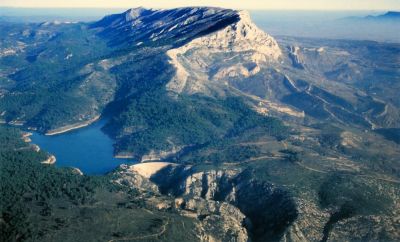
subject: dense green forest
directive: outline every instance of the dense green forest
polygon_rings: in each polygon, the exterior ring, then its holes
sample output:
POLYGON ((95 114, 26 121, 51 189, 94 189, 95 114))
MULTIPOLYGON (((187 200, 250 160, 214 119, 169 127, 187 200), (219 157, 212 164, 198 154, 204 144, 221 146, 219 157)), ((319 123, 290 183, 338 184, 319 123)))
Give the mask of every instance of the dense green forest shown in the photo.
POLYGON ((191 232, 182 232, 181 221, 185 221, 187 227, 192 229, 193 222, 174 213, 167 214, 155 211, 151 214, 144 208, 143 201, 137 196, 137 192, 133 189, 128 190, 110 182, 111 178, 107 175, 103 176, 83 176, 68 168, 56 168, 51 165, 46 165, 39 163, 46 159, 48 154, 34 151, 28 144, 22 141, 20 130, 4 126, 0 126, 0 226, 0 241, 106 241, 118 237, 143 235, 157 233, 167 220, 172 222, 171 229, 163 235, 164 240, 171 241, 176 238, 184 240, 193 240, 191 232), (119 227, 120 223, 125 225, 119 227))
POLYGON ((2 241, 10 241, 12 238, 18 241, 26 240, 28 238, 38 238, 40 234, 36 227, 37 225, 30 220, 32 213, 38 213, 44 220, 47 215, 51 215, 54 204, 54 199, 61 199, 73 206, 89 203, 93 198, 94 190, 102 183, 101 179, 84 177, 74 173, 69 169, 56 169, 55 167, 41 164, 40 162, 46 159, 47 155, 44 151, 38 152, 31 149, 20 139, 21 133, 16 129, 0 126, 0 167, 1 187, 0 191, 1 195, 1 211, 2 241))
POLYGON ((82 70, 84 67, 108 54, 112 49, 107 47, 105 42, 91 32, 86 30, 87 26, 83 24, 54 26, 55 25, 42 26, 34 24, 26 25, 16 25, 16 29, 0 25, 0 35, 10 36, 1 42, 0 48, 8 48, 25 49, 20 53, 0 58, 0 89, 6 88, 0 100, 0 109, 3 113, 1 118, 7 122, 16 120, 26 122, 27 126, 36 127, 42 132, 92 118, 102 110, 110 97, 110 81, 108 76, 101 74, 102 68, 82 70), (17 37, 11 37, 13 32, 25 27, 29 29, 25 35, 17 37), (90 82, 91 75, 101 76, 103 83, 99 84, 97 79, 90 82))
MULTIPOLYGON (((237 97, 228 97, 222 100, 210 100, 210 98, 199 96, 179 96, 179 101, 171 97, 163 90, 144 94, 131 100, 126 109, 122 111, 120 115, 110 121, 105 130, 116 135, 119 140, 116 147, 116 151, 130 151, 140 156, 152 150, 169 150, 176 146, 191 144, 191 148, 200 147, 218 147, 222 150, 221 144, 229 142, 229 139, 242 135, 246 132, 251 132, 256 129, 259 133, 282 139, 287 138, 290 132, 288 128, 279 120, 275 118, 261 115, 252 110, 246 103, 244 99, 237 97)), ((246 150, 247 155, 235 157, 228 149, 224 157, 218 156, 208 158, 213 161, 238 161, 250 155, 254 155, 256 151, 246 150)), ((197 157, 198 162, 202 159, 197 157)))

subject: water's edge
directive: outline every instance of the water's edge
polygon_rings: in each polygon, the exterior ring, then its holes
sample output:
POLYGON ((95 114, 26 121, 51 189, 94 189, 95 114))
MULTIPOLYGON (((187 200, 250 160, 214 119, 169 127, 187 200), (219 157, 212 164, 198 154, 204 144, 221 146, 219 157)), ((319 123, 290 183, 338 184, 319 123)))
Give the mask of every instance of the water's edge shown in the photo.
POLYGON ((101 119, 86 126, 68 131, 63 133, 52 135, 41 134, 37 132, 31 132, 33 133, 31 137, 32 143, 37 145, 42 149, 52 154, 57 158, 57 162, 54 164, 58 167, 70 167, 77 168, 85 174, 92 175, 101 175, 112 171, 122 164, 127 164, 138 163, 131 159, 123 159, 114 157, 114 150, 113 146, 114 142, 109 136, 104 133, 101 129, 105 124, 107 120, 101 119))

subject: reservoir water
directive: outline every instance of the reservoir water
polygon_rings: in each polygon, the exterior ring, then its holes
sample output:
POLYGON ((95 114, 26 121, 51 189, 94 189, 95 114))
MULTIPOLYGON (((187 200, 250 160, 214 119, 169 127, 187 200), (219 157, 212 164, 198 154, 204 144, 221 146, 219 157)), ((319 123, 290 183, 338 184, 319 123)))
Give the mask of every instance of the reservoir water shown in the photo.
POLYGON ((131 160, 125 159, 117 159, 113 157, 113 140, 100 130, 106 122, 105 120, 100 120, 86 127, 53 136, 46 136, 35 132, 31 137, 33 143, 39 145, 44 150, 56 156, 56 161, 55 165, 58 167, 73 167, 78 168, 85 174, 93 175, 104 174, 113 170, 122 164, 136 163, 131 160))

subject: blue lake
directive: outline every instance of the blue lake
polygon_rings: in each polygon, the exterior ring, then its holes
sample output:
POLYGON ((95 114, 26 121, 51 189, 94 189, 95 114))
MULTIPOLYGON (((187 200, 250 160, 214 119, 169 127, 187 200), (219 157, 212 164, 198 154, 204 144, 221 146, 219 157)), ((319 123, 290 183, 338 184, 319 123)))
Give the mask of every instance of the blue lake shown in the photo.
POLYGON ((101 120, 92 124, 92 125, 65 133, 52 136, 46 136, 35 132, 31 137, 33 143, 39 145, 44 150, 56 156, 56 161, 55 165, 58 167, 73 167, 78 168, 85 174, 93 175, 104 174, 113 170, 121 164, 134 163, 133 160, 121 159, 117 159, 113 157, 113 140, 100 130, 107 121, 101 120))

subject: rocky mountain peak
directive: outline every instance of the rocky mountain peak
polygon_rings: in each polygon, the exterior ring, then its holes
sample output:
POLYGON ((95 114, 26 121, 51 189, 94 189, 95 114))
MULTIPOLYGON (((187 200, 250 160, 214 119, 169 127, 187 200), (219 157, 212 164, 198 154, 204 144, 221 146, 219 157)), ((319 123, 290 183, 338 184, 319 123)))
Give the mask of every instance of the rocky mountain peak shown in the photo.
POLYGON ((227 77, 248 77, 253 76, 260 72, 263 67, 268 67, 272 63, 277 63, 282 52, 275 39, 257 27, 252 21, 248 12, 228 9, 204 7, 189 7, 163 10, 137 8, 128 10, 122 14, 111 15, 94 24, 94 27, 99 29, 100 34, 109 40, 110 45, 133 47, 138 46, 139 48, 148 46, 155 47, 163 47, 176 71, 175 75, 167 85, 167 89, 174 92, 201 93, 206 94, 210 91, 220 90, 215 84, 219 85, 225 83, 227 77), (189 73, 200 73, 193 76, 189 73), (212 60, 218 60, 215 64, 212 60))
POLYGON ((247 78, 256 74, 260 71, 263 66, 268 67, 270 62, 276 62, 282 54, 280 47, 274 38, 258 28, 251 20, 250 15, 247 11, 236 11, 232 10, 237 16, 238 20, 223 27, 215 31, 202 35, 177 48, 171 49, 167 53, 171 60, 170 63, 176 68, 176 74, 168 84, 167 89, 173 92, 180 93, 184 92, 192 94, 199 93, 209 95, 216 90, 222 89, 216 86, 226 82, 228 77, 243 77, 247 78), (214 62, 210 60, 219 60, 214 62))
POLYGON ((100 35, 110 40, 110 45, 119 45, 123 44, 134 45, 140 43, 149 43, 153 46, 158 43, 176 45, 219 30, 240 20, 238 12, 233 10, 217 8, 199 7, 189 7, 191 8, 161 9, 154 9, 136 8, 128 10, 123 13, 110 15, 105 17, 99 21, 92 24, 91 27, 99 30, 100 35))
POLYGON ((125 14, 125 21, 127 22, 132 21, 142 16, 145 12, 149 11, 153 11, 150 9, 146 9, 142 7, 136 7, 138 8, 133 8, 126 11, 125 14))

